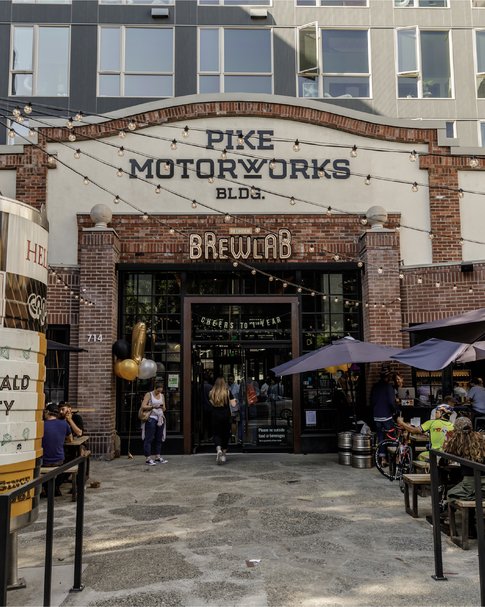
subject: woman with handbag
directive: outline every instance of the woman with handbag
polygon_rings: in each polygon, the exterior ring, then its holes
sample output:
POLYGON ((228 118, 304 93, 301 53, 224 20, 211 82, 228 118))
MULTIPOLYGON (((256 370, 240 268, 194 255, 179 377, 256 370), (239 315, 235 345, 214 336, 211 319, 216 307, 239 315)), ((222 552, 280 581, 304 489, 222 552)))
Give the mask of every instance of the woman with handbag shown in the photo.
POLYGON ((138 414, 141 422, 142 436, 144 453, 146 460, 146 464, 151 466, 157 463, 166 464, 168 461, 161 456, 161 446, 166 437, 166 422, 164 413, 166 410, 165 399, 163 393, 163 383, 158 381, 155 385, 154 390, 145 394, 138 414), (154 458, 153 451, 155 452, 154 458))
POLYGON ((226 462, 227 449, 231 433, 231 406, 236 406, 236 400, 230 391, 223 377, 218 377, 209 393, 209 400, 212 407, 212 425, 214 441, 216 448, 216 463, 220 465, 226 462))

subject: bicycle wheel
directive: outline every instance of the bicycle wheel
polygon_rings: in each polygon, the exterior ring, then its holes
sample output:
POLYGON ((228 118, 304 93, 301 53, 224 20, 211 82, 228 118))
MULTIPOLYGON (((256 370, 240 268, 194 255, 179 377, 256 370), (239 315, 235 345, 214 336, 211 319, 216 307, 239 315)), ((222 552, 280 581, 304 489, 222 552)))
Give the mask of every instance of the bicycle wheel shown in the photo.
POLYGON ((398 442, 387 438, 386 440, 382 441, 377 445, 374 457, 376 467, 382 475, 392 481, 396 478, 396 455, 398 451, 398 442), (380 453, 385 453, 388 461, 388 467, 383 467, 381 463, 381 457, 380 453))
POLYGON ((400 489, 404 494, 404 486, 403 475, 411 472, 412 467, 412 463, 411 456, 409 448, 405 448, 407 449, 401 454, 400 460, 397 465, 396 474, 396 479, 399 479, 399 485, 400 489))

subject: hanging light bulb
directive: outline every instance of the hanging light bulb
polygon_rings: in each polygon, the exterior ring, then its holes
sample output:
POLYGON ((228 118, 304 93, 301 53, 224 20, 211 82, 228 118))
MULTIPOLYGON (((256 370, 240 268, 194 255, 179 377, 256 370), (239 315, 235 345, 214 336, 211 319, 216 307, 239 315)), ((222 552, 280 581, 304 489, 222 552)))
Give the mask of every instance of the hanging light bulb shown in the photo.
POLYGON ((145 213, 143 213, 142 217, 143 221, 147 221, 148 219, 148 215, 145 211, 145 213))
POLYGON ((296 204, 295 199, 293 196, 291 196, 290 201, 290 205, 294 206, 296 204))
POLYGON ((174 228, 172 226, 169 230, 169 234, 173 235, 175 232, 174 228))
POLYGON ((418 277, 417 280, 417 284, 422 284, 423 281, 421 277, 418 277))
POLYGON ((123 146, 120 146, 117 153, 119 157, 123 157, 125 152, 123 146))
POLYGON ((468 290, 468 292, 469 294, 473 294, 473 289, 471 286, 468 290))
POLYGON ((325 172, 324 169, 320 168, 319 168, 317 173, 319 177, 319 178, 323 178, 325 176, 325 172))
POLYGON ((244 137, 242 132, 240 131, 238 134, 238 143, 239 145, 243 145, 244 143, 244 137))
POLYGON ((363 225, 367 225, 368 221, 366 217, 362 217, 360 220, 360 223, 363 225))
POLYGON ((173 149, 173 151, 177 149, 177 140, 174 138, 171 142, 170 147, 172 151, 173 149))
POLYGON ((404 275, 401 271, 399 274, 399 279, 402 280, 404 279, 404 275))
POLYGON ((21 111, 19 107, 17 106, 13 109, 12 114, 15 118, 16 118, 21 115, 21 111))
POLYGON ((334 261, 336 261, 336 262, 340 260, 340 256, 337 254, 336 253, 333 257, 334 261))
POLYGON ((226 213, 224 217, 224 222, 227 223, 231 222, 232 217, 231 216, 230 214, 226 213))
POLYGON ((75 159, 79 159, 81 156, 81 151, 78 147, 74 153, 74 157, 75 159))
POLYGON ((21 115, 20 115, 16 117, 15 120, 17 123, 22 124, 24 121, 24 117, 21 115))
POLYGON ((161 190, 161 186, 158 184, 155 188, 155 192, 156 194, 160 194, 161 190))
POLYGON ((211 184, 215 183, 214 182, 214 178, 215 177, 211 176, 208 178, 208 182, 211 184))
POLYGON ((417 182, 413 182, 412 187, 413 188, 411 188, 413 192, 417 192, 419 188, 418 189, 418 185, 417 182))
POLYGON ((234 268, 238 267, 238 262, 236 261, 234 261, 232 265, 234 266, 232 267, 236 267, 234 268))
POLYGON ((120 202, 120 196, 118 195, 116 195, 113 202, 115 203, 113 204, 119 204, 120 202))
POLYGON ((300 143, 298 139, 297 138, 294 142, 293 147, 293 151, 295 152, 299 152, 300 150, 300 143))
POLYGON ((464 238, 461 237, 459 240, 459 244, 462 246, 463 246, 465 242, 464 238))
POLYGON ((309 247, 309 251, 310 253, 314 253, 315 249, 315 247, 313 243, 310 243, 309 247))
POLYGON ((332 213, 332 207, 330 206, 329 205, 326 212, 327 216, 330 216, 332 213))
POLYGON ((395 227, 395 231, 398 232, 400 232, 401 227, 400 224, 397 224, 395 227))
POLYGON ((47 159, 47 163, 52 166, 56 165, 55 164, 55 157, 53 155, 49 155, 47 159))
POLYGON ((68 118, 66 123, 66 127, 69 129, 73 129, 74 127, 73 123, 72 118, 68 118))
POLYGON ((357 263, 357 267, 360 268, 362 268, 364 264, 363 264, 362 260, 359 260, 357 263))
POLYGON ((71 142, 75 142, 76 141, 76 137, 75 133, 71 132, 68 136, 68 140, 71 142))
POLYGON ((126 132, 124 130, 120 130, 118 134, 119 138, 123 139, 126 138, 126 132))
POLYGON ((272 170, 274 170, 276 161, 274 157, 270 162, 269 164, 269 168, 272 170))
POLYGON ((8 131, 8 137, 11 139, 15 138, 16 133, 15 133, 14 129, 10 128, 8 131))
POLYGON ((83 179, 83 183, 86 185, 89 185, 90 180, 89 179, 86 175, 83 179))
POLYGON ((409 160, 412 162, 416 162, 417 156, 417 154, 415 150, 414 150, 410 153, 409 158, 409 160))
POLYGON ((250 194, 253 198, 256 194, 256 189, 254 185, 252 185, 250 189, 250 194))
POLYGON ((434 239, 435 235, 434 236, 433 232, 429 232, 428 235, 429 239, 432 240, 434 239))
POLYGON ((339 299, 338 297, 335 297, 334 300, 335 303, 338 303, 339 299))
POLYGON ((268 278, 268 279, 270 282, 274 281, 274 277, 270 275, 268 278))
POLYGON ((227 152, 226 148, 224 148, 221 154, 221 158, 222 160, 226 160, 227 156, 227 152))
POLYGON ((371 183, 371 176, 372 175, 368 174, 364 181, 365 185, 370 185, 371 183))
POLYGON ((189 135, 189 127, 186 125, 183 130, 182 134, 183 138, 187 138, 189 135))
POLYGON ((461 187, 458 191, 458 195, 460 199, 464 198, 464 191, 461 187))
POLYGON ((258 226, 257 225, 254 229, 255 233, 259 234, 261 232, 261 228, 258 226))
POLYGON ((79 111, 75 114, 74 119, 74 120, 78 122, 82 120, 83 116, 83 112, 81 111, 79 111))
POLYGON ((456 284, 454 284, 452 288, 454 290, 452 291, 457 291, 457 287, 458 288, 456 284))
POLYGON ((193 209, 197 208, 197 203, 195 199, 193 200, 191 205, 193 209))
POLYGON ((29 115, 31 114, 33 110, 32 105, 29 101, 24 107, 24 112, 25 114, 29 115))
POLYGON ((378 274, 381 275, 383 274, 383 268, 381 267, 379 267, 377 271, 378 274))
POLYGON ((119 177, 123 177, 124 172, 122 168, 121 167, 117 169, 116 175, 119 177))
POLYGON ((474 156, 470 159, 469 164, 469 166, 472 168, 477 168, 479 165, 480 164, 479 161, 476 156, 474 156))
POLYGON ((441 284, 440 281, 436 281, 435 283, 435 287, 438 288, 440 288, 441 284))
POLYGON ((322 301, 326 301, 327 299, 327 295, 323 294, 325 295, 322 295, 322 301))
POLYGON ((358 153, 357 150, 357 146, 355 145, 353 145, 351 150, 350 152, 350 156, 353 158, 357 157, 358 153))
POLYGON ((136 130, 137 127, 136 122, 135 122, 132 120, 130 120, 128 124, 128 128, 131 132, 132 131, 136 130))
POLYGON ((251 272, 252 275, 256 275, 256 273, 257 273, 255 269, 252 269, 251 272))
POLYGON ((28 134, 30 138, 33 138, 34 137, 36 133, 34 129, 33 128, 29 128, 29 132, 28 134))
POLYGON ((302 292, 302 288, 300 287, 298 287, 297 290, 298 293, 301 293, 302 292))
POLYGON ((288 287, 288 283, 287 282, 283 282, 283 285, 282 283, 283 288, 287 288, 288 287))

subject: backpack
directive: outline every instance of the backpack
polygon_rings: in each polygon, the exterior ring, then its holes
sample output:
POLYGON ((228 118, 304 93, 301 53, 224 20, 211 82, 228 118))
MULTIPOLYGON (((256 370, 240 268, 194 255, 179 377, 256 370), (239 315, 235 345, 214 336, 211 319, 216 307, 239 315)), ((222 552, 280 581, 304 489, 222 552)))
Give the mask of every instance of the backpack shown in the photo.
POLYGON ((248 383, 246 389, 246 393, 248 405, 253 405, 258 402, 258 398, 256 390, 253 384, 252 383, 248 383))

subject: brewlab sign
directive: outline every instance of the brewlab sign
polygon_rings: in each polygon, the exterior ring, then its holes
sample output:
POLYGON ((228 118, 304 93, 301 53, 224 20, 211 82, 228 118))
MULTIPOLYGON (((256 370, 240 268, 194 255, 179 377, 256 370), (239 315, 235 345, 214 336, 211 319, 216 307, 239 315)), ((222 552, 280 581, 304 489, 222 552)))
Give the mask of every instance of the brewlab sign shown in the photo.
POLYGON ((256 151, 269 152, 274 150, 273 138, 274 130, 251 130, 244 134, 240 131, 228 130, 206 130, 207 139, 206 150, 224 150, 220 158, 150 158, 140 163, 134 158, 129 159, 130 165, 130 178, 135 179, 142 175, 143 179, 170 180, 175 178, 186 179, 212 179, 237 181, 245 179, 248 186, 215 187, 216 199, 238 200, 257 199, 264 199, 264 193, 257 186, 263 179, 280 180, 347 180, 350 176, 349 160, 344 158, 305 159, 297 158, 256 158, 251 156, 256 151), (227 158, 227 152, 233 152, 232 157, 227 158))
POLYGON ((206 259, 218 259, 222 260, 231 259, 238 260, 251 258, 257 260, 279 259, 281 260, 290 258, 292 252, 291 243, 292 238, 289 229, 281 229, 274 233, 261 236, 245 235, 232 235, 225 237, 218 237, 214 232, 209 231, 202 234, 192 233, 189 237, 189 256, 190 260, 206 259))

